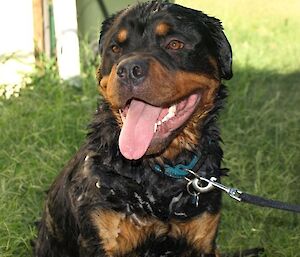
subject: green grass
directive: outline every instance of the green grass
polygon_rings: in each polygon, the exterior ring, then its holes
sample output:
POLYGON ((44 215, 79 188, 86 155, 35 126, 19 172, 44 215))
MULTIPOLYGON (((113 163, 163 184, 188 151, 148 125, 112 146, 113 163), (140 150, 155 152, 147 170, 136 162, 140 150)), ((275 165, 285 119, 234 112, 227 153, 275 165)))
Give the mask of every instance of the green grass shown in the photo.
POLYGON ((84 138, 87 124, 97 106, 97 94, 94 77, 94 72, 84 79, 81 88, 76 88, 60 82, 55 71, 51 67, 46 72, 34 77, 32 83, 34 90, 22 90, 21 97, 1 102, 1 114, 0 125, 1 129, 0 140, 1 144, 0 155, 1 168, 0 181, 0 257, 15 256, 30 256, 30 241, 36 233, 34 223, 40 216, 45 193, 54 177, 76 150, 84 138))
MULTIPOLYGON (((300 111, 299 107, 300 99, 300 36, 299 1, 293 0, 288 1, 232 0, 223 1, 219 0, 203 1, 178 1, 193 3, 192 7, 201 9, 211 15, 221 18, 234 52, 234 78, 228 82, 229 94, 228 103, 220 121, 224 143, 225 159, 223 164, 231 170, 229 177, 223 179, 224 184, 233 185, 247 192, 267 197, 300 204, 299 172, 300 168, 300 111)), ((34 223, 40 215, 45 191, 59 171, 74 153, 84 139, 87 124, 95 110, 98 97, 93 69, 88 69, 84 77, 81 89, 60 82, 51 64, 45 71, 34 76, 32 83, 34 90, 24 89, 19 98, 8 100, 1 100, 0 105, 0 234, 0 257, 21 257, 30 256, 31 252, 30 241, 36 233, 34 223)), ((251 247, 262 246, 266 248, 266 256, 279 257, 300 256, 300 218, 294 214, 236 203, 224 195, 224 205, 218 243, 221 249, 227 252, 251 247)))

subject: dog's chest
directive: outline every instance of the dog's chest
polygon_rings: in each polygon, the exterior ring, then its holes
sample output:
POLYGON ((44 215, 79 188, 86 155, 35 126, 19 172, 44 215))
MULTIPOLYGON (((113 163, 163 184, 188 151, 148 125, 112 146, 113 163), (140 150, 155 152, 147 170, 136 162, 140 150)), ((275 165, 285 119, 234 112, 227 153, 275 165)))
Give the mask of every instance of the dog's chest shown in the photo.
POLYGON ((164 176, 160 176, 148 167, 137 168, 127 167, 123 167, 117 164, 114 166, 103 165, 103 158, 98 155, 95 156, 87 155, 79 170, 72 179, 71 188, 71 194, 73 205, 76 209, 82 206, 95 206, 98 208, 105 208, 131 215, 133 213, 140 216, 148 216, 164 220, 176 219, 181 220, 185 220, 197 216, 205 211, 216 213, 217 211, 214 205, 220 201, 220 196, 218 192, 213 192, 199 197, 197 205, 194 197, 189 194, 186 189, 186 182, 184 179, 178 180, 164 176), (120 172, 116 168, 122 169, 120 172))
POLYGON ((74 208, 79 209, 87 206, 93 206, 99 208, 105 208, 124 213, 128 215, 135 214, 142 216, 149 216, 164 220, 176 217, 179 219, 184 219, 195 215, 190 215, 191 209, 196 211, 196 207, 190 195, 182 191, 181 187, 169 189, 167 188, 158 188, 155 186, 149 185, 145 186, 131 180, 125 179, 119 176, 111 175, 107 177, 104 173, 102 176, 89 176, 79 179, 77 177, 71 187, 71 195, 74 208))
MULTIPOLYGON (((155 244, 155 241, 163 240, 161 238, 169 238, 173 241, 176 242, 184 239, 187 245, 190 245, 191 249, 195 249, 200 252, 209 252, 213 249, 210 243, 216 232, 219 221, 219 214, 214 214, 204 213, 200 216, 185 222, 183 222, 176 220, 171 220, 167 222, 163 222, 153 217, 140 217, 134 214, 129 215, 109 210, 96 210, 91 215, 93 225, 97 228, 99 240, 100 240, 105 251, 108 256, 117 256, 124 255, 128 253, 138 251, 137 248, 142 246, 145 244, 155 244)), ((134 254, 129 256, 135 256, 134 254)))
POLYGON ((187 218, 189 215, 186 210, 195 209, 192 198, 186 193, 184 181, 178 181, 167 178, 161 177, 156 174, 148 167, 126 167, 118 164, 112 165, 103 165, 104 161, 103 156, 88 154, 82 163, 81 168, 74 176, 71 181, 71 194, 73 204, 77 208, 86 204, 103 207, 125 213, 135 213, 141 215, 146 215, 160 218, 161 219, 169 219, 170 217, 187 218))
POLYGON ((219 211, 214 209, 213 204, 219 205, 220 195, 214 192, 199 198, 199 205, 196 206, 192 196, 187 193, 185 180, 175 180, 156 174, 149 168, 144 169, 128 167, 118 171, 121 165, 107 165, 105 159, 97 154, 93 156, 87 155, 79 164, 79 169, 69 174, 69 194, 73 211, 77 215, 76 219, 80 227, 87 225, 96 232, 99 241, 108 256, 126 256, 131 253, 135 254, 129 256, 139 256, 138 252, 143 248, 153 244, 157 244, 159 240, 169 240, 171 244, 183 242, 187 245, 193 245, 192 249, 196 249, 199 252, 211 252, 211 242, 216 233, 219 221, 219 211))

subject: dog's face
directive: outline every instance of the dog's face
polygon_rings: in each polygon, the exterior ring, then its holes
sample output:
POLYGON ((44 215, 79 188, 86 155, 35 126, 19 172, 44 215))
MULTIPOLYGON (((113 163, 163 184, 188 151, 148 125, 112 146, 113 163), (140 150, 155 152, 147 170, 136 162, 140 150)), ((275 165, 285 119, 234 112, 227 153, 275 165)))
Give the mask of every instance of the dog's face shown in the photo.
POLYGON ((192 150, 194 145, 197 144, 200 136, 199 125, 203 119, 213 107, 216 94, 219 88, 221 79, 230 79, 232 75, 231 68, 231 48, 223 32, 219 21, 200 12, 173 4, 155 2, 141 4, 124 10, 107 20, 103 24, 100 40, 100 51, 102 58, 102 63, 99 69, 99 80, 100 90, 105 99, 109 102, 116 118, 119 122, 121 129, 119 140, 119 147, 122 155, 128 159, 138 159, 145 155, 158 155, 166 157, 176 156, 183 148, 192 150))

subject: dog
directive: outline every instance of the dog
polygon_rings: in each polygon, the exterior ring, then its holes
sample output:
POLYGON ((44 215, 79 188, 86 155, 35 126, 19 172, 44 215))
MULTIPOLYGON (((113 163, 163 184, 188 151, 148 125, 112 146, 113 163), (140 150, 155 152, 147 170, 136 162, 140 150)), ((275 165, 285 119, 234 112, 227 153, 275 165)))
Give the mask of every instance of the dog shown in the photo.
POLYGON ((103 22, 99 43, 101 63, 97 73, 100 91, 103 98, 90 125, 86 141, 60 174, 49 190, 38 232, 34 253, 36 257, 136 257, 168 257, 199 257, 220 256, 216 244, 217 233, 220 220, 221 200, 221 192, 214 188, 200 194, 190 186, 196 174, 206 178, 215 177, 218 182, 227 170, 220 168, 223 154, 220 144, 221 140, 217 122, 219 110, 223 107, 227 95, 226 88, 221 82, 232 78, 232 49, 223 31, 220 20, 208 16, 202 12, 162 1, 153 1, 129 7, 117 13, 103 22))

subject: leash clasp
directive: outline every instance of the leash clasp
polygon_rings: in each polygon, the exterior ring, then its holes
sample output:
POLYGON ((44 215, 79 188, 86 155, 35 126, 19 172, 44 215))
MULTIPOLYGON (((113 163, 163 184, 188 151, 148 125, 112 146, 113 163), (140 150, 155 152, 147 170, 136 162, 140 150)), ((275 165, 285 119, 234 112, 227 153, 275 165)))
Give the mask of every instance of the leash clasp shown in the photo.
POLYGON ((230 197, 238 201, 241 201, 241 197, 240 196, 242 193, 243 192, 235 188, 228 188, 228 192, 227 192, 230 197))
POLYGON ((191 192, 190 186, 193 186, 194 191, 195 191, 199 194, 208 192, 215 188, 217 188, 225 192, 232 198, 238 201, 242 201, 240 196, 243 192, 235 188, 231 188, 217 182, 217 178, 213 177, 209 179, 200 176, 191 170, 186 169, 188 172, 194 176, 194 178, 192 179, 185 178, 189 181, 187 184, 187 190, 189 194, 194 195, 196 194, 191 192), (200 181, 203 181, 207 183, 207 185, 202 187, 200 181))

